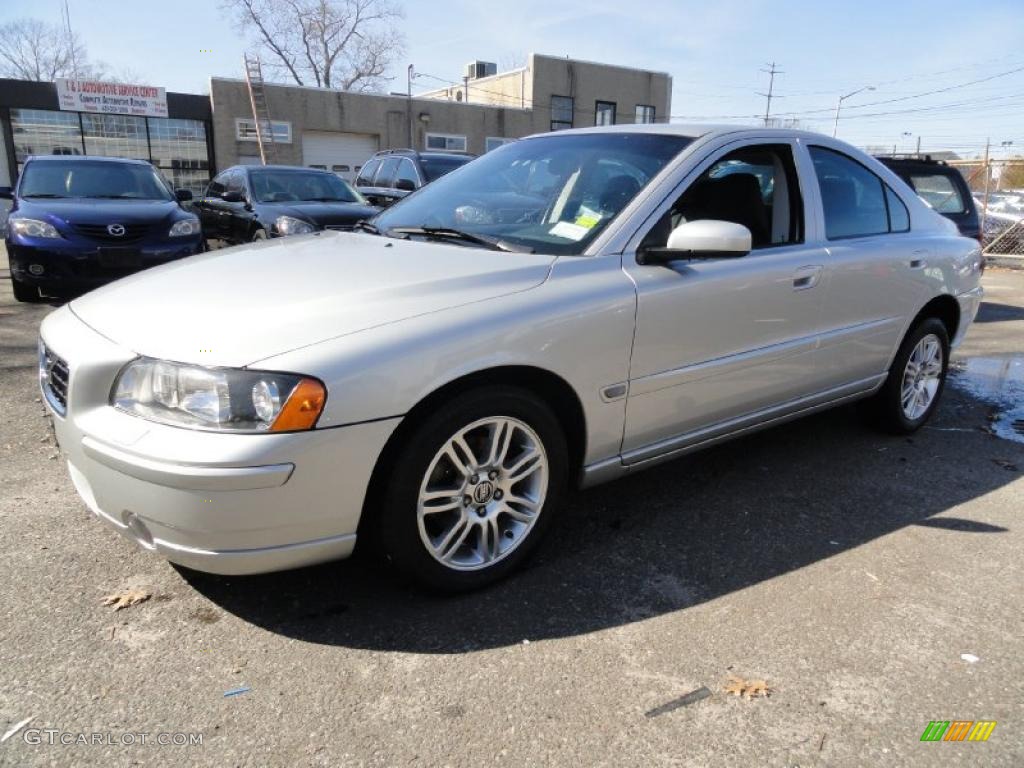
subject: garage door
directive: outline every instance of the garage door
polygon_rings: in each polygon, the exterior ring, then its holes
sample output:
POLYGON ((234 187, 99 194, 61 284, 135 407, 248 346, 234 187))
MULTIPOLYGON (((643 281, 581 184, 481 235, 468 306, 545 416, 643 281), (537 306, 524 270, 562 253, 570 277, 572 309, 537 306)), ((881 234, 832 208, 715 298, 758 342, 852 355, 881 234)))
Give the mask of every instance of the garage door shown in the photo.
POLYGON ((315 167, 333 171, 348 181, 354 181, 360 166, 378 150, 378 137, 374 135, 334 132, 304 132, 302 137, 303 157, 303 164, 309 167, 315 167))

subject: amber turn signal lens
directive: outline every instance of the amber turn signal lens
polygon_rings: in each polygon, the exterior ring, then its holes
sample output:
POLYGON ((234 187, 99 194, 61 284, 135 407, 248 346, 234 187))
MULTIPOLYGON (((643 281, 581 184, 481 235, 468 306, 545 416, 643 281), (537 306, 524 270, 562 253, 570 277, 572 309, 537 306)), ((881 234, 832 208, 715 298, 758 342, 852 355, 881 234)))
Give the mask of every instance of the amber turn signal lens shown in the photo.
POLYGON ((313 428, 317 421, 325 403, 326 395, 325 389, 321 383, 312 379, 302 379, 295 387, 276 418, 270 428, 272 432, 307 430, 313 428))

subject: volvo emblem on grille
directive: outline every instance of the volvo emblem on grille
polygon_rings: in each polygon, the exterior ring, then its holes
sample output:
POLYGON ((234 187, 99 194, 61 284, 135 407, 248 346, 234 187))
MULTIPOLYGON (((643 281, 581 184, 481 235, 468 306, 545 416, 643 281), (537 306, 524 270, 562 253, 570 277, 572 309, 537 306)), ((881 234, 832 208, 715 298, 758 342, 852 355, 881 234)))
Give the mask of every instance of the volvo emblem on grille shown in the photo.
POLYGON ((126 230, 124 225, 119 223, 115 223, 107 226, 107 230, 110 235, 120 237, 125 235, 126 230))

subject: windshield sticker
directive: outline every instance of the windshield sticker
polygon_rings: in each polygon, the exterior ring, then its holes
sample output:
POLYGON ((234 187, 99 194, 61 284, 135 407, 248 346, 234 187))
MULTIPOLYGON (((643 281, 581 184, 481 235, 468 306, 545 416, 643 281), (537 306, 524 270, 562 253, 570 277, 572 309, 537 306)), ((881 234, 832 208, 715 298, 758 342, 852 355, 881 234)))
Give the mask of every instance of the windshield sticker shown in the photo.
POLYGON ((554 225, 549 231, 551 235, 575 241, 579 241, 588 234, 589 228, 578 224, 566 221, 561 221, 554 225))
POLYGON ((590 229, 597 225, 602 220, 602 213, 581 205, 574 223, 585 228, 590 229))

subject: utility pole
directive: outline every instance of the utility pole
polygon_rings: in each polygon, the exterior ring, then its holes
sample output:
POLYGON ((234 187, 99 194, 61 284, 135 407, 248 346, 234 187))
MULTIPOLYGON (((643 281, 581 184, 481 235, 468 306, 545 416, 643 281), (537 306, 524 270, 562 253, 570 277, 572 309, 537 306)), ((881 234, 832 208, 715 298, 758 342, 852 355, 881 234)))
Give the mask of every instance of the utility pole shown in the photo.
POLYGON ((757 95, 765 96, 767 100, 764 121, 764 125, 767 127, 769 123, 770 109, 771 103, 773 96, 773 90, 774 78, 776 74, 782 74, 785 72, 776 69, 776 64, 774 61, 769 64, 767 69, 763 68, 759 71, 770 74, 769 88, 767 93, 758 93, 757 95))
POLYGON ((414 64, 409 64, 407 70, 407 142, 406 146, 411 149, 413 148, 413 133, 412 98, 411 87, 412 81, 415 76, 414 68, 414 64))
POLYGON ((983 252, 986 232, 986 223, 989 200, 990 172, 989 164, 990 148, 990 137, 986 141, 984 157, 985 183, 984 186, 983 207, 981 215, 980 229, 981 229, 980 237, 982 244, 982 248, 983 252))
POLYGON ((865 86, 839 97, 837 104, 834 123, 833 138, 837 137, 837 132, 841 108, 843 101, 853 96, 865 91, 875 91, 875 86, 865 86))
POLYGON ((915 156, 920 159, 921 151, 921 137, 919 134, 917 137, 916 150, 915 156))

